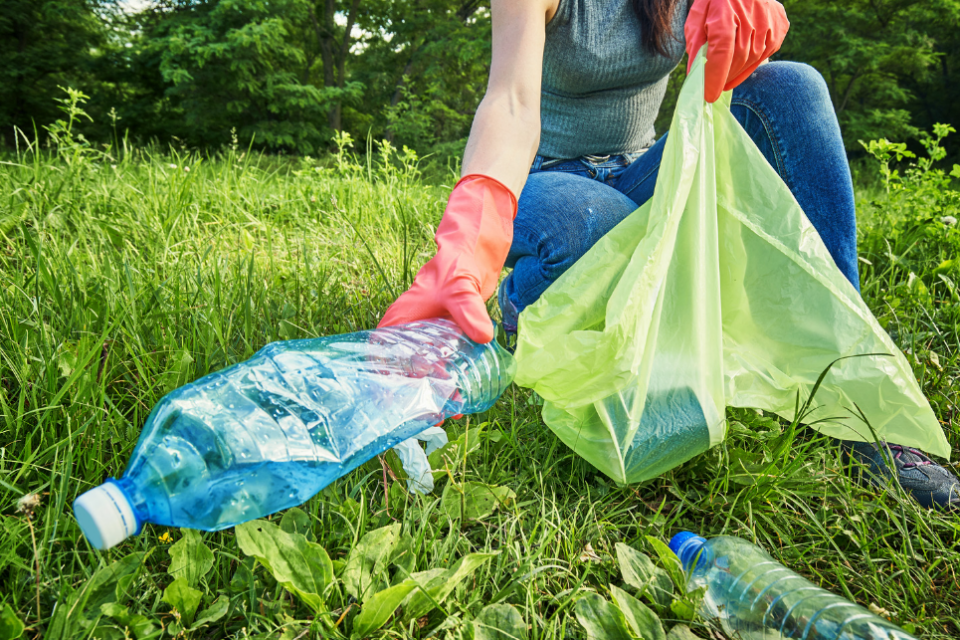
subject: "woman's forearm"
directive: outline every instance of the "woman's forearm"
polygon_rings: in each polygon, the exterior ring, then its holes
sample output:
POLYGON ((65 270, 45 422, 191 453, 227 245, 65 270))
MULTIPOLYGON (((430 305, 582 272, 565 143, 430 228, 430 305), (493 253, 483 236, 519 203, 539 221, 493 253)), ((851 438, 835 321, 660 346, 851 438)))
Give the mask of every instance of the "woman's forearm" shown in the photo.
POLYGON ((462 175, 483 174, 494 178, 504 184, 518 197, 521 192, 539 144, 540 131, 539 108, 525 104, 519 99, 506 93, 492 94, 488 93, 480 104, 473 122, 463 161, 462 175))
POLYGON ((475 115, 463 161, 463 175, 484 174, 506 185, 518 199, 540 142, 540 95, 545 26, 556 10, 557 0, 491 0, 493 43, 490 74, 486 93, 475 115))

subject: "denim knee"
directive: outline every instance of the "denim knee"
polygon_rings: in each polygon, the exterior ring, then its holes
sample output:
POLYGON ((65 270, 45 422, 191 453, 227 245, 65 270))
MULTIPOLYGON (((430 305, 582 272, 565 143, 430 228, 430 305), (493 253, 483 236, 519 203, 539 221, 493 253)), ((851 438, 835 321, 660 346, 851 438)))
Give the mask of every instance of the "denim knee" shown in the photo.
POLYGON ((794 62, 780 61, 762 65, 743 83, 734 90, 731 111, 790 189, 810 221, 817 230, 838 266, 856 288, 859 284, 857 272, 855 203, 852 181, 839 125, 827 85, 820 73, 808 65, 794 62))
POLYGON ((543 171, 530 174, 518 203, 518 213, 514 223, 513 241, 505 266, 515 269, 512 286, 516 287, 514 303, 524 307, 579 259, 603 236, 638 207, 633 201, 610 186, 583 176, 561 171, 543 171))
POLYGON ((825 99, 830 100, 828 87, 821 73, 809 64, 790 61, 771 61, 759 67, 738 87, 746 90, 755 85, 766 85, 773 83, 783 86, 790 87, 792 92, 796 92, 797 101, 806 99, 818 103, 825 99))
POLYGON ((777 61, 762 65, 734 91, 731 110, 768 158, 771 164, 790 186, 792 181, 791 168, 803 159, 784 157, 789 151, 784 143, 785 139, 794 137, 802 131, 819 141, 834 140, 842 146, 839 128, 827 85, 819 72, 807 64, 785 61, 777 61), (761 137, 766 137, 771 147, 766 146, 761 137))

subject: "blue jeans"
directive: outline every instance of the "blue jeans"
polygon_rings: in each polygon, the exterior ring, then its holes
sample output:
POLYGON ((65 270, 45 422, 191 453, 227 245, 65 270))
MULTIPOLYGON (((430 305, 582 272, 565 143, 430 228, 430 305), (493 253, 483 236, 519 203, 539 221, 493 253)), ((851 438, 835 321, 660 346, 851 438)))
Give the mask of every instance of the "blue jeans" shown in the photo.
MULTIPOLYGON (((835 112, 824 79, 811 66, 790 62, 772 62, 761 66, 733 92, 731 111, 790 189, 842 272, 859 291, 853 185, 835 112)), ((612 228, 652 197, 666 140, 666 135, 642 153, 602 158, 588 157, 560 161, 537 156, 519 200, 513 242, 505 265, 514 270, 502 284, 501 304, 505 295, 517 313, 533 302, 565 271, 612 228)), ((503 309, 505 324, 509 324, 507 309, 503 309)))

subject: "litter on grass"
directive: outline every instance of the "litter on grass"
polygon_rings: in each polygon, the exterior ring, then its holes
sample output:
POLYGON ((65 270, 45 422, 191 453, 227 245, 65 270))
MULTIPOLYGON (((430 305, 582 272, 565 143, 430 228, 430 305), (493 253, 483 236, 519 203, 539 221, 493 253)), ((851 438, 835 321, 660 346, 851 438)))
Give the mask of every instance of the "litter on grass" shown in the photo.
POLYGON ((571 448, 617 482, 630 483, 654 477, 719 443, 725 435, 725 406, 758 407, 792 420, 800 402, 809 397, 823 371, 830 368, 815 396, 815 409, 803 420, 827 436, 869 442, 881 438, 949 458, 950 447, 903 354, 881 328, 855 288, 844 277, 790 191, 729 111, 730 93, 711 106, 704 101, 704 56, 701 52, 682 89, 661 164, 654 197, 610 232, 519 316, 517 384, 534 389, 544 399, 543 418, 550 428, 571 448))

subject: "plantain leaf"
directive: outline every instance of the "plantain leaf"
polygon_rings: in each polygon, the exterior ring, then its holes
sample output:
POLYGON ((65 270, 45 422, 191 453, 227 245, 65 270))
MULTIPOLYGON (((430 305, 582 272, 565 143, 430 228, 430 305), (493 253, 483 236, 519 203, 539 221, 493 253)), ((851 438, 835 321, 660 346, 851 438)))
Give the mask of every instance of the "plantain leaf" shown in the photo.
POLYGON ((405 598, 417 587, 413 581, 409 580, 388 588, 375 594, 364 604, 361 613, 354 619, 352 637, 361 638, 380 628, 395 612, 405 598))
POLYGON ((326 613, 326 607, 323 599, 326 591, 333 583, 333 565, 326 551, 318 544, 309 542, 303 535, 287 533, 276 525, 262 520, 258 520, 237 526, 236 533, 238 544, 244 553, 254 557, 269 570, 282 586, 296 595, 317 614, 326 613))
POLYGON ((474 482, 468 482, 458 485, 451 482, 447 484, 443 491, 440 509, 453 519, 461 518, 461 509, 466 520, 474 520, 483 518, 491 514, 500 506, 509 506, 517 496, 513 491, 505 487, 474 482))
POLYGON ((586 631, 588 640, 633 640, 623 615, 618 609, 596 593, 591 593, 579 599, 575 605, 574 610, 577 619, 586 631))
POLYGON ((611 592, 616 603, 634 634, 644 640, 666 640, 666 636, 661 623, 657 615, 633 596, 615 586, 611 585, 611 592))
POLYGON ((497 555, 496 553, 475 553, 463 557, 457 567, 446 570, 435 570, 414 574, 410 579, 421 588, 410 594, 402 604, 404 608, 404 619, 408 620, 420 617, 433 610, 437 605, 442 603, 458 584, 491 558, 497 555))
POLYGON ((380 590, 388 584, 387 572, 389 561, 398 542, 401 524, 397 523, 370 532, 363 536, 350 552, 342 575, 345 591, 363 603, 366 597, 380 590))
POLYGON ((405 533, 400 536, 391 558, 390 563, 397 568, 395 579, 395 583, 401 582, 413 573, 416 563, 416 542, 411 535, 405 533))
POLYGON ((209 548, 205 545, 199 532, 191 529, 181 529, 182 538, 171 546, 168 552, 172 560, 167 573, 176 579, 183 578, 190 587, 196 587, 200 579, 207 574, 214 564, 214 557, 209 548))
POLYGON ((56 608, 44 636, 45 640, 71 639, 80 635, 85 635, 89 631, 82 631, 79 626, 88 627, 98 618, 102 616, 100 606, 115 601, 118 585, 128 577, 136 574, 142 568, 144 560, 152 552, 143 553, 139 552, 128 555, 96 571, 90 579, 75 591, 68 589, 63 598, 64 605, 56 608))
POLYGON ((494 604, 484 608, 473 622, 474 640, 527 640, 527 629, 522 617, 514 606, 506 604, 494 604))
POLYGON ((667 635, 667 640, 702 640, 701 638, 693 633, 688 626, 681 624, 676 624, 667 635))
POLYGON ((144 616, 137 614, 130 614, 128 608, 115 603, 108 603, 101 606, 101 612, 114 620, 121 626, 130 632, 138 640, 142 640, 154 636, 157 629, 153 622, 144 616))
POLYGON ((298 533, 302 534, 311 542, 316 542, 316 537, 312 528, 312 519, 307 513, 298 508, 291 508, 284 513, 280 521, 280 528, 289 533, 298 533))
POLYGON ((641 595, 645 595, 658 605, 665 607, 673 600, 674 588, 673 582, 667 572, 655 565, 646 554, 642 553, 623 543, 616 543, 616 550, 618 561, 623 579, 626 584, 640 591, 641 595))
POLYGON ((682 592, 685 590, 686 580, 682 565, 679 559, 667 545, 659 539, 651 536, 646 536, 646 541, 652 546, 658 557, 661 565, 665 568, 668 574, 676 587, 682 592))
POLYGON ((191 587, 186 578, 182 577, 173 581, 163 592, 161 600, 169 605, 178 611, 185 626, 189 626, 192 622, 197 609, 202 598, 202 593, 198 590, 191 587))
POLYGON ((204 625, 212 623, 224 617, 228 612, 230 603, 228 597, 224 596, 220 596, 206 609, 201 612, 191 626, 191 630, 200 628, 204 625))
POLYGON ((20 637, 24 630, 25 626, 12 609, 9 604, 5 604, 2 610, 0 610, 0 640, 14 640, 20 637))
POLYGON ((445 467, 454 466, 466 456, 478 449, 481 443, 481 436, 484 426, 479 425, 466 431, 456 439, 439 448, 427 456, 435 478, 439 479, 445 475, 445 467))

